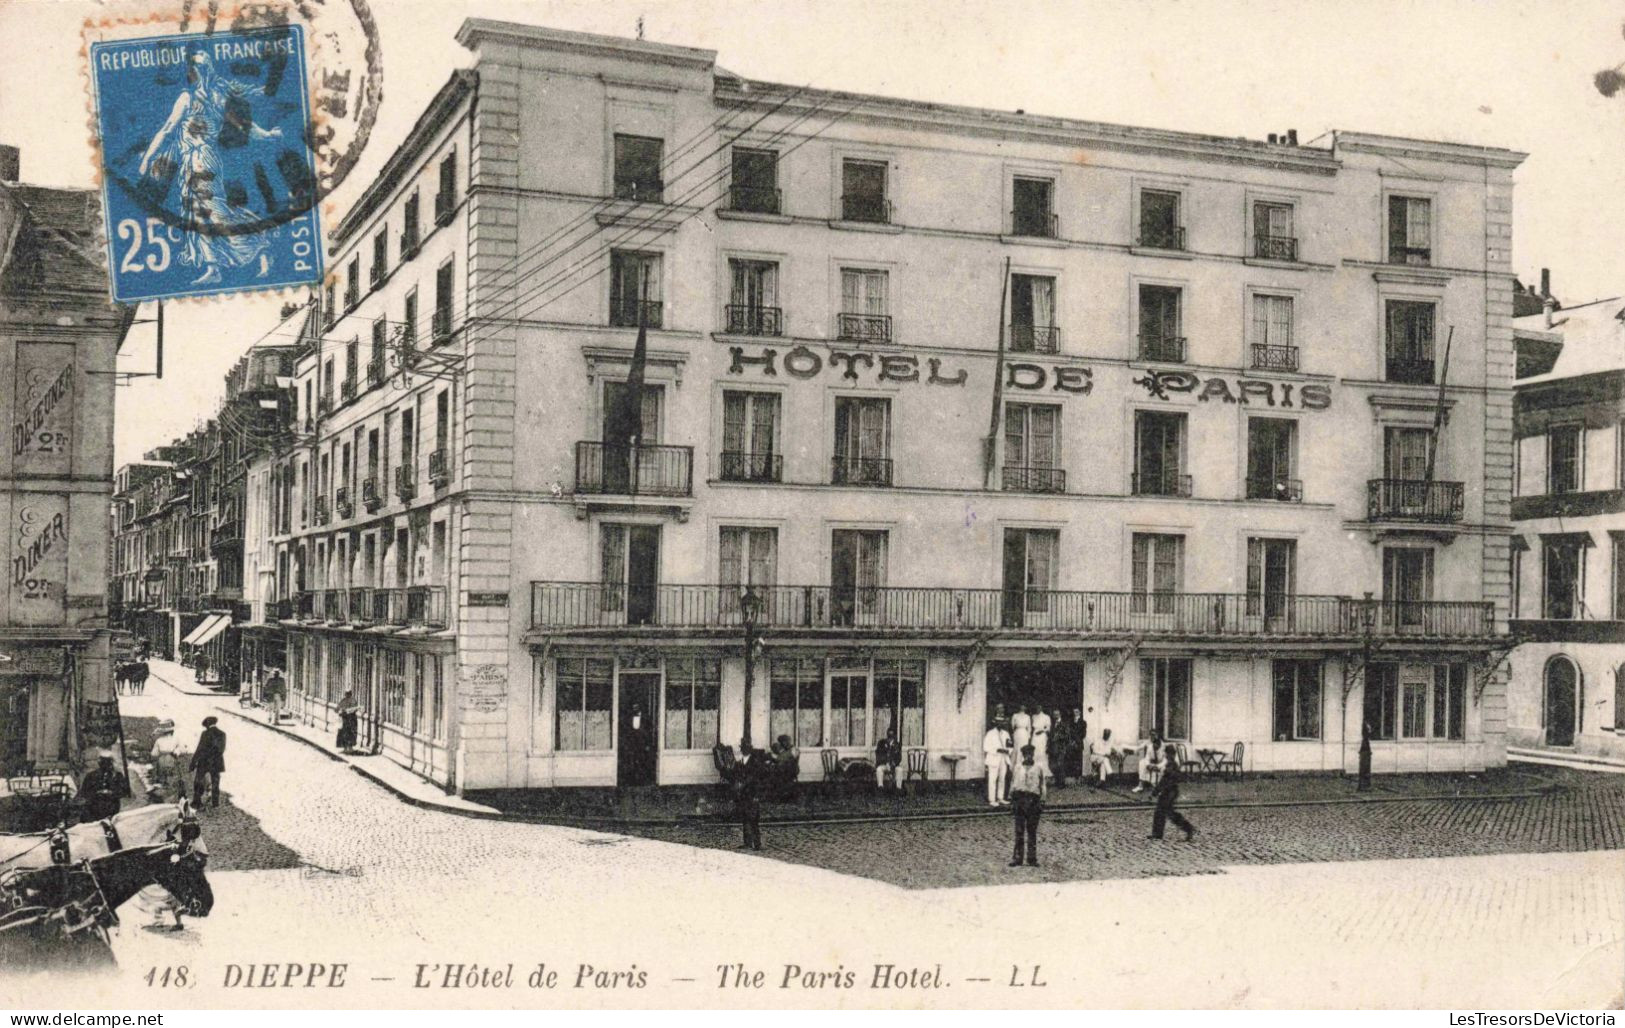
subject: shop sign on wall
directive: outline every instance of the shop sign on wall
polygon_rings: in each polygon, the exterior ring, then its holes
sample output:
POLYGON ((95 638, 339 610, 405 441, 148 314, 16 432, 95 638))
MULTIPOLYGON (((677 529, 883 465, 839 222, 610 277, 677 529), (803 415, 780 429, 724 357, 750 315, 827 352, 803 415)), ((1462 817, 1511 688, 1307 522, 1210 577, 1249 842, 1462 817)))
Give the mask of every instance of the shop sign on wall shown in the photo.
MULTIPOLYGON (((934 386, 963 387, 970 381, 968 369, 948 365, 942 358, 932 357, 923 359, 913 355, 830 349, 825 356, 802 344, 782 353, 771 347, 751 355, 741 346, 730 347, 729 374, 744 375, 748 366, 765 377, 778 377, 781 370, 788 377, 804 380, 826 373, 839 376, 845 382, 859 382, 868 377, 877 383, 917 383, 934 386)), ((1005 388, 1029 391, 1044 390, 1086 394, 1092 390, 1092 371, 1085 367, 1010 361, 1005 366, 1005 388)))
POLYGON ((72 435, 75 403, 74 346, 70 344, 24 342, 18 344, 15 371, 13 415, 11 434, 14 475, 65 475, 71 473, 72 435))
POLYGON ((458 690, 460 706, 466 711, 493 713, 501 709, 506 702, 507 680, 507 667, 501 664, 488 663, 484 664, 460 664, 458 668, 458 690))
POLYGON ((67 497, 61 494, 19 493, 14 496, 13 518, 10 527, 10 554, 11 560, 10 595, 14 623, 30 625, 61 624, 63 620, 68 568, 68 550, 67 497))

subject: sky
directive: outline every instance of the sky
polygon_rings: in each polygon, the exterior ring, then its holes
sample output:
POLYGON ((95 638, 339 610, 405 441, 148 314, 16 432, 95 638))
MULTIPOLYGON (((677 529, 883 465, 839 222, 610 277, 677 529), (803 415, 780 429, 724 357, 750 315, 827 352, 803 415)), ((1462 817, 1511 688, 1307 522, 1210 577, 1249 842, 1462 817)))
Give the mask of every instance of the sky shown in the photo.
MULTIPOLYGON (((383 54, 383 101, 369 147, 332 200, 341 212, 382 165, 452 70, 471 61, 454 36, 464 17, 477 16, 632 37, 641 16, 647 39, 718 51, 718 65, 749 77, 918 99, 1257 139, 1295 127, 1303 141, 1340 129, 1507 147, 1531 154, 1516 175, 1513 265, 1526 282, 1550 267, 1555 294, 1569 303, 1625 293, 1625 93, 1606 100, 1592 85, 1595 72, 1625 62, 1625 4, 1615 0, 1141 0, 973 0, 370 0, 383 54)), ((0 39, 9 40, 0 70, 0 142, 21 146, 24 182, 87 187, 94 183, 79 30, 84 18, 177 6, 172 3, 101 4, 76 0, 0 0, 0 39)), ((165 378, 139 380, 118 392, 116 448, 120 464, 185 432, 214 411, 227 369, 264 333, 277 331, 282 295, 166 303, 165 378)), ((153 327, 137 324, 120 354, 121 370, 150 371, 153 363, 153 327)))

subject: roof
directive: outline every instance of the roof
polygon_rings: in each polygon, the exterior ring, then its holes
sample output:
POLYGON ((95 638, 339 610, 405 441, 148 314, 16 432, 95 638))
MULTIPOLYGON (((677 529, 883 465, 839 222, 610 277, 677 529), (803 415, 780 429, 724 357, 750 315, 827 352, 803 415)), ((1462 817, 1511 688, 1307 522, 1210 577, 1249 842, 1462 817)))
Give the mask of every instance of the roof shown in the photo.
POLYGON ((101 218, 99 198, 94 191, 0 182, 0 202, 14 207, 16 222, 6 238, 0 240, 0 291, 11 294, 38 293, 84 293, 106 298, 109 288, 108 273, 98 237, 101 218))
POLYGON ((1518 387, 1598 373, 1613 372, 1625 374, 1625 297, 1616 297, 1566 307, 1555 314, 1552 327, 1546 328, 1543 314, 1514 319, 1515 335, 1537 339, 1561 339, 1562 347, 1554 365, 1549 372, 1517 380, 1518 387))

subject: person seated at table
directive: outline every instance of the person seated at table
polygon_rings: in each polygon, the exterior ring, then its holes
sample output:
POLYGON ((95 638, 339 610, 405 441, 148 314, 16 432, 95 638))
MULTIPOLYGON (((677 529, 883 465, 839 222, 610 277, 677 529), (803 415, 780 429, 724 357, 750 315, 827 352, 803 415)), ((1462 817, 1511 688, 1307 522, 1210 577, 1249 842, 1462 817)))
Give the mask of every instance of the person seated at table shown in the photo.
POLYGON ((788 735, 780 735, 770 745, 769 759, 771 790, 776 799, 793 795, 800 772, 799 760, 800 756, 799 750, 792 742, 788 735))
POLYGON ((1143 740, 1139 745, 1138 782, 1132 791, 1137 793, 1154 786, 1162 771, 1163 767, 1161 756, 1163 741, 1160 732, 1153 729, 1148 740, 1143 740))
POLYGON ((876 748, 875 771, 877 788, 901 789, 898 768, 902 761, 902 749, 897 737, 895 727, 889 727, 884 739, 880 741, 876 748))
POLYGON ((1098 775, 1098 783, 1103 786, 1112 772, 1117 751, 1110 745, 1111 731, 1109 728, 1104 730, 1101 737, 1089 743, 1088 749, 1089 773, 1098 775))

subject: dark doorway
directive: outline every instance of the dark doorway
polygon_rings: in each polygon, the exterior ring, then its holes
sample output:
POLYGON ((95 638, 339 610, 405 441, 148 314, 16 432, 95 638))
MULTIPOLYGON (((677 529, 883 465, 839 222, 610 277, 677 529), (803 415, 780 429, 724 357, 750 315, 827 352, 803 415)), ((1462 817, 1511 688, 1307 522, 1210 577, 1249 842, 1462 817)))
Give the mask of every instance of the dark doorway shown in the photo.
POLYGON ((0 709, 5 715, 3 738, 0 738, 0 772, 10 775, 22 773, 28 758, 27 748, 30 717, 30 683, 26 680, 15 680, 0 690, 0 709))
POLYGON ((628 595, 627 620, 629 624, 639 625, 655 623, 656 617, 660 540, 659 526, 631 525, 628 529, 628 595))
POLYGON ((658 693, 661 677, 658 672, 623 672, 619 676, 619 704, 617 742, 617 784, 623 787, 653 785, 656 781, 655 721, 658 693))
POLYGON ((987 714, 990 719, 1001 704, 1007 717, 1030 702, 1047 712, 1061 711, 1065 714, 1083 707, 1083 666, 1081 662, 1057 661, 989 661, 987 668, 987 714))
POLYGON ((1544 707, 1547 746, 1570 747, 1574 745, 1577 725, 1578 678, 1574 663, 1560 656, 1551 660, 1546 667, 1544 707))

